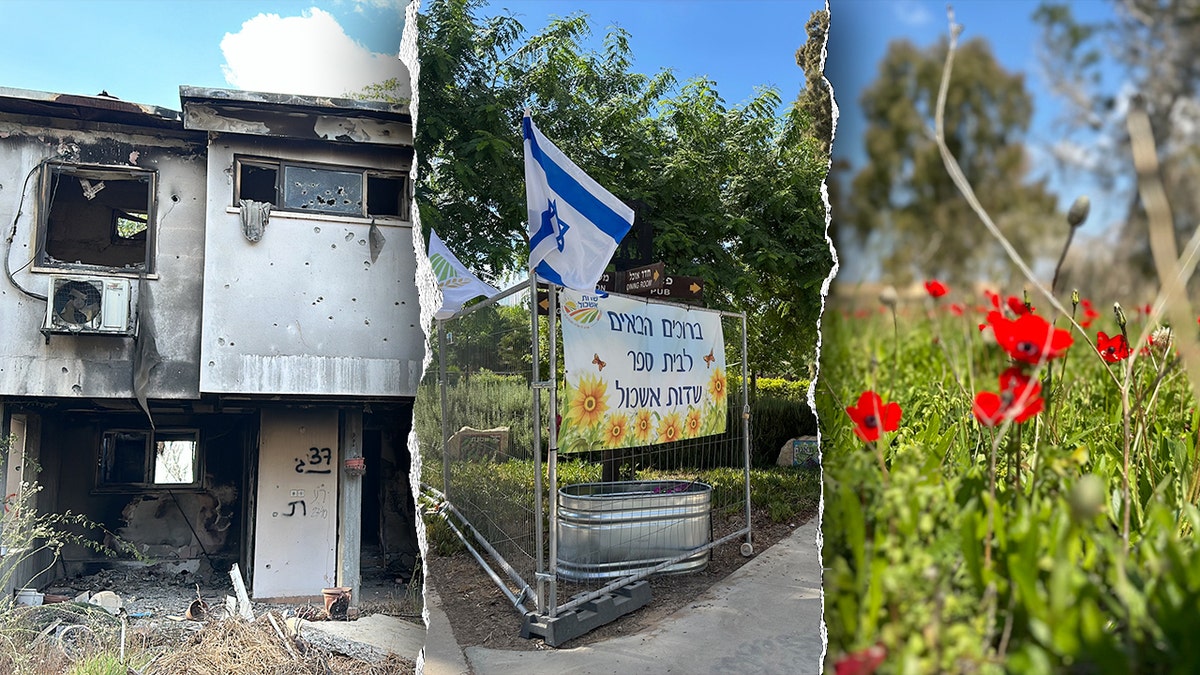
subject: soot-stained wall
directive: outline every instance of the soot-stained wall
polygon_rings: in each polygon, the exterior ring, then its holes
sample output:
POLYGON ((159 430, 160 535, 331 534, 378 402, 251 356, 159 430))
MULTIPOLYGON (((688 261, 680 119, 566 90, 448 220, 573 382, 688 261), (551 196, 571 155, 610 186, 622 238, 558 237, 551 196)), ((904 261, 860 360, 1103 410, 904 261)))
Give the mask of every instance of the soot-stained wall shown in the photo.
MULTIPOLYGON (((132 545, 147 562, 184 563, 193 570, 205 562, 220 572, 240 558, 242 542, 241 527, 245 488, 243 470, 255 428, 253 416, 229 414, 155 416, 156 429, 198 429, 200 442, 200 485, 191 487, 152 486, 142 488, 98 485, 99 448, 105 429, 149 429, 144 413, 54 413, 43 416, 43 480, 54 482, 54 503, 40 505, 43 510, 80 513, 103 528, 84 531, 89 540, 110 545, 132 545)), ((70 545, 62 553, 67 574, 87 573, 110 563, 113 559, 81 545, 70 545)), ((129 554, 119 558, 134 559, 129 554)))
MULTIPOLYGON (((133 312, 140 308, 153 315, 154 336, 161 361, 150 373, 146 395, 158 399, 194 399, 199 397, 199 347, 205 214, 205 136, 194 132, 170 131, 0 113, 0 212, 7 214, 5 228, 16 228, 10 245, 0 240, 0 264, 6 264, 21 290, 0 277, 0 395, 132 399, 135 342, 131 337, 56 335, 47 341, 40 332, 47 312, 47 301, 33 296, 48 294, 50 275, 75 275, 130 279, 133 312), (153 273, 139 286, 137 271, 121 267, 99 271, 96 266, 74 265, 72 248, 52 240, 51 251, 70 258, 42 266, 38 257, 39 222, 52 191, 43 189, 45 163, 71 167, 100 165, 155 176, 154 208, 151 213, 153 273), (140 287, 148 290, 146 301, 140 300, 140 287)), ((54 236, 61 236, 71 229, 60 222, 54 236)), ((93 199, 98 202, 111 198, 100 192, 93 199)), ((76 246, 93 246, 86 236, 76 246)))

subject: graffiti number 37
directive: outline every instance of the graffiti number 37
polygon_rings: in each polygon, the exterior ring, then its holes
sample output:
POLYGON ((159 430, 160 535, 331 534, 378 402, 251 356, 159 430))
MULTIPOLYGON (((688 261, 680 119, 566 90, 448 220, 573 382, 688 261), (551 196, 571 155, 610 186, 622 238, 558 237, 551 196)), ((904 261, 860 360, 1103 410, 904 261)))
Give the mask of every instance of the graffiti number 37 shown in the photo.
POLYGON ((297 457, 295 471, 299 473, 331 474, 331 470, 332 452, 330 448, 323 448, 311 447, 306 457, 297 457))

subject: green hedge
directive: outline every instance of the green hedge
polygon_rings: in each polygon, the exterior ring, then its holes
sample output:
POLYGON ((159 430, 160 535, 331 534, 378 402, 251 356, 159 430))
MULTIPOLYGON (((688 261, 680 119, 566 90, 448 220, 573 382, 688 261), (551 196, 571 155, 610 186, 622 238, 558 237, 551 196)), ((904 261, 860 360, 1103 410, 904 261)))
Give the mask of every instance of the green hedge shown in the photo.
MULTIPOLYGON (((752 398, 765 396, 785 399, 802 402, 807 401, 808 391, 810 384, 809 380, 804 379, 798 380, 789 380, 781 378, 772 378, 760 377, 751 381, 756 385, 751 395, 752 398)), ((728 383, 731 391, 741 390, 741 377, 735 374, 730 374, 728 383)))
MULTIPOLYGON (((527 379, 521 376, 498 375, 484 371, 470 376, 469 387, 451 386, 447 396, 454 421, 451 433, 466 423, 481 429, 503 425, 510 428, 510 455, 529 459, 532 445, 532 417, 530 407, 531 396, 527 379)), ((806 401, 808 382, 760 377, 756 395, 751 398, 751 465, 760 467, 773 465, 783 444, 790 438, 816 434, 816 421, 806 401)), ((730 452, 726 457, 716 458, 706 448, 711 448, 713 437, 682 441, 655 453, 663 467, 691 466, 705 468, 717 465, 740 465, 741 452, 730 452)), ((426 381, 415 405, 417 431, 426 452, 438 452, 441 446, 440 409, 440 394, 436 384, 426 381)), ((731 396, 726 435, 733 436, 740 432, 741 407, 731 396)), ((730 377, 730 390, 740 393, 740 383, 730 377)))
POLYGON ((751 406, 752 466, 769 466, 775 464, 781 447, 791 438, 817 434, 816 420, 807 402, 772 396, 760 396, 751 406))

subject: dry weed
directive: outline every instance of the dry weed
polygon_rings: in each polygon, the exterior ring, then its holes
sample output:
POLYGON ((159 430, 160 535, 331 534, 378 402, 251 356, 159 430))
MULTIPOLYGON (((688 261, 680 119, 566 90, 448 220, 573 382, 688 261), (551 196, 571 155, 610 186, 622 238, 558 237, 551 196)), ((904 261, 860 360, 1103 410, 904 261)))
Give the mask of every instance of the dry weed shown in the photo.
POLYGON ((230 619, 210 622, 179 647, 154 658, 142 671, 142 675, 258 675, 264 673, 279 675, 407 675, 414 673, 414 664, 398 657, 374 666, 348 657, 336 656, 294 638, 288 637, 294 656, 264 614, 252 622, 230 619))

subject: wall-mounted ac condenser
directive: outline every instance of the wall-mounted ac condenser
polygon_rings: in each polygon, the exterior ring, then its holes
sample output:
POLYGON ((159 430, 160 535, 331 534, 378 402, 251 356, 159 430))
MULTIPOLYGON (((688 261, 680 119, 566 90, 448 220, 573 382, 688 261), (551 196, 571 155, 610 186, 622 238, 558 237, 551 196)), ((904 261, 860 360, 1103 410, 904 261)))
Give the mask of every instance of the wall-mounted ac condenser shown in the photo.
POLYGON ((47 311, 42 332, 74 334, 95 334, 129 336, 135 334, 131 310, 130 284, 129 279, 54 275, 50 277, 47 295, 47 311))

